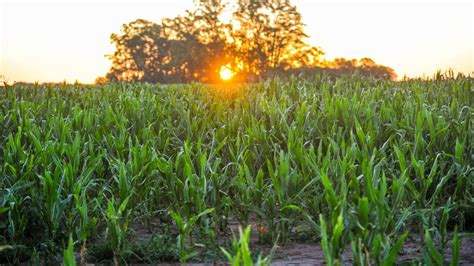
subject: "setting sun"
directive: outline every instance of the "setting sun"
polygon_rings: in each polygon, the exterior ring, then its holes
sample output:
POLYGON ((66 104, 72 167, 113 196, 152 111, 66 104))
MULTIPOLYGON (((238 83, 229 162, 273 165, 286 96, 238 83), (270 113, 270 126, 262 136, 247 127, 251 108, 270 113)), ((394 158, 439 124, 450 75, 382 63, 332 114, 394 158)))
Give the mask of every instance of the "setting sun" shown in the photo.
POLYGON ((221 66, 219 74, 221 79, 225 81, 230 79, 236 74, 227 66, 221 66))

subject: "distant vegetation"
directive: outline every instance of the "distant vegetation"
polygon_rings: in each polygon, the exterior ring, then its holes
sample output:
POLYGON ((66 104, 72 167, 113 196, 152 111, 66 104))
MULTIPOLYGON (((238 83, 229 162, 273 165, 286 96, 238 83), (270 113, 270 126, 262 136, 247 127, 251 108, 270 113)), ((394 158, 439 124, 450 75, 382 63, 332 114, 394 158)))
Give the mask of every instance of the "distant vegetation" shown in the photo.
POLYGON ((323 52, 320 48, 308 44, 305 40, 308 36, 305 32, 300 13, 288 0, 269 0, 265 1, 247 0, 237 0, 235 7, 223 0, 195 1, 195 9, 186 11, 186 15, 173 18, 165 18, 159 23, 139 19, 122 26, 120 34, 111 34, 111 40, 116 48, 115 53, 107 56, 112 62, 112 67, 106 75, 97 79, 97 83, 105 83, 111 81, 139 81, 169 83, 180 83, 196 81, 209 83, 222 82, 219 74, 223 69, 233 75, 232 80, 241 82, 261 80, 277 75, 284 76, 294 73, 307 73, 324 72, 336 75, 355 72, 380 78, 394 79, 397 75, 391 68, 377 64, 368 57, 358 60, 341 58, 331 61, 322 59, 323 52))
MULTIPOLYGON (((337 79, 324 75, 316 75, 309 78, 270 79, 265 82, 234 87, 196 84, 182 85, 160 85, 123 83, 100 86, 8 86, 0 91, 0 263, 23 263, 56 265, 63 260, 71 265, 76 255, 84 262, 147 262, 203 260, 212 261, 249 261, 249 229, 240 233, 241 241, 230 241, 231 224, 252 225, 260 243, 277 244, 284 249, 286 243, 303 241, 321 245, 327 264, 390 265, 397 261, 414 261, 426 265, 439 265, 448 261, 455 265, 473 256, 464 256, 460 244, 474 226, 474 142, 472 94, 473 79, 465 78, 395 82, 356 75, 337 79), (405 242, 420 248, 414 254, 402 248, 405 242), (349 261, 343 261, 343 251, 349 252, 349 261)), ((256 237, 251 244, 252 249, 258 248, 256 237)))

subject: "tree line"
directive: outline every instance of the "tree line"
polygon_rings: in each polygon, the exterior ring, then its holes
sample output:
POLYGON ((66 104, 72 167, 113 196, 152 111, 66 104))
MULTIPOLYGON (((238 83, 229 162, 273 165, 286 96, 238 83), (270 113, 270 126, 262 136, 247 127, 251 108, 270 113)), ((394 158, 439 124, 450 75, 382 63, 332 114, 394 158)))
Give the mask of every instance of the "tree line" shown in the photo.
POLYGON ((110 70, 104 77, 99 77, 95 82, 124 81, 135 81, 169 83, 200 82, 212 83, 220 82, 219 71, 226 68, 234 73, 233 81, 246 82, 267 78, 276 75, 286 75, 301 72, 311 73, 324 71, 337 74, 356 72, 382 78, 396 78, 395 72, 391 68, 377 64, 369 58, 347 60, 341 57, 332 61, 323 60, 324 51, 304 41, 309 36, 305 33, 301 15, 295 6, 288 0, 239 0, 233 5, 224 0, 194 1, 194 9, 186 11, 184 15, 163 19, 160 23, 139 19, 123 25, 120 33, 111 34, 111 41, 115 47, 115 53, 106 56, 112 63, 110 70))

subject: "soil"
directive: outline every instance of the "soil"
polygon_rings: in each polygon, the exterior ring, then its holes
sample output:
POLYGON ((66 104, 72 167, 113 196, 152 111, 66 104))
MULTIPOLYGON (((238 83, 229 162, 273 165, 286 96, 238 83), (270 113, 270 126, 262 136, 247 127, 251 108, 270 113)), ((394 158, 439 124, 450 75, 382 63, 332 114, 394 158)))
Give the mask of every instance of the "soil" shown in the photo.
MULTIPOLYGON (((307 243, 291 242, 277 247, 272 260, 271 265, 281 266, 282 265, 324 265, 324 258, 320 243, 307 243)), ((397 258, 397 264, 402 265, 415 261, 420 261, 422 257, 420 241, 419 237, 415 235, 409 239, 407 238, 404 245, 397 258)), ((474 238, 462 238, 460 248, 460 265, 474 265, 474 238)), ((266 244, 260 244, 258 241, 258 235, 255 224, 252 225, 251 250, 258 250, 262 252, 264 256, 268 256, 273 246, 266 244)), ((238 236, 238 222, 231 222, 229 225, 229 230, 228 235, 217 240, 220 244, 231 238, 232 233, 238 236)), ((144 227, 135 227, 135 232, 137 235, 137 239, 144 240, 148 239, 151 235, 144 227)), ((349 246, 342 255, 342 265, 352 265, 352 254, 349 246)), ((214 263, 191 263, 187 265, 197 266, 204 265, 225 265, 225 262, 216 262, 214 263)), ((451 254, 450 247, 450 242, 448 246, 445 259, 449 260, 451 254)), ((160 263, 160 265, 179 265, 179 263, 160 263)))
MULTIPOLYGON (((291 243, 278 248, 275 257, 272 261, 271 265, 324 265, 324 260, 323 253, 320 246, 320 243, 309 244, 295 243, 291 243)), ((411 241, 405 244, 397 259, 397 264, 407 264, 412 261, 421 260, 422 256, 419 243, 411 241)), ((474 239, 463 239, 461 242, 461 252, 460 250, 461 258, 460 265, 474 265, 474 239)), ((342 255, 342 260, 344 265, 352 265, 352 257, 351 252, 348 248, 342 255)), ((449 261, 450 254, 447 250, 447 258, 449 261)))

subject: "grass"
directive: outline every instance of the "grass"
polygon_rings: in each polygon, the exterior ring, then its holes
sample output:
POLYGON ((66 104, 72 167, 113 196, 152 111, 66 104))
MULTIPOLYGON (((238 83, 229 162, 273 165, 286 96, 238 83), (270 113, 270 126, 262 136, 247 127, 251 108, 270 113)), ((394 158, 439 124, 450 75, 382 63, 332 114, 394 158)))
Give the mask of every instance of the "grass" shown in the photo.
MULTIPOLYGON (((135 261, 155 262, 173 258, 183 263, 211 253, 236 265, 252 263, 248 242, 251 229, 240 232, 241 241, 224 237, 231 221, 238 221, 243 227, 256 222, 260 241, 281 245, 295 240, 303 234, 321 243, 326 262, 331 265, 343 264, 341 253, 350 248, 353 263, 359 265, 395 263, 405 241, 420 236, 423 263, 435 265, 448 262, 447 250, 452 249, 451 261, 458 262, 460 241, 474 225, 474 134, 473 79, 465 78, 394 82, 361 77, 356 75, 335 79, 321 75, 309 78, 295 77, 288 80, 273 79, 259 84, 238 86, 230 88, 197 84, 183 85, 114 84, 101 86, 11 86, 0 89, 0 242, 0 263, 36 262, 73 264, 73 251, 79 255, 81 263, 107 260, 119 264, 135 261), (134 232, 137 225, 143 225, 152 236, 151 240, 141 241, 134 232), (159 244, 169 238, 174 248, 159 244), (233 246, 233 253, 221 247, 233 246)), ((262 257, 258 263, 268 263, 262 257)))

